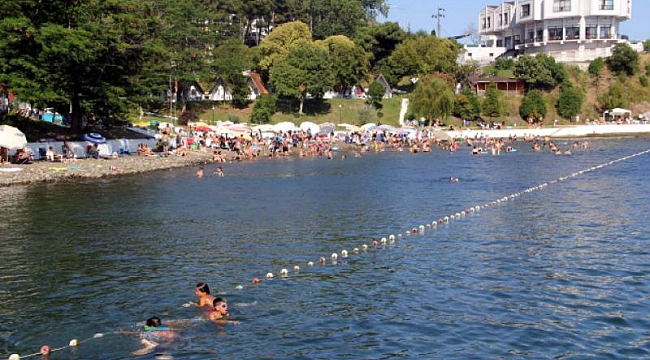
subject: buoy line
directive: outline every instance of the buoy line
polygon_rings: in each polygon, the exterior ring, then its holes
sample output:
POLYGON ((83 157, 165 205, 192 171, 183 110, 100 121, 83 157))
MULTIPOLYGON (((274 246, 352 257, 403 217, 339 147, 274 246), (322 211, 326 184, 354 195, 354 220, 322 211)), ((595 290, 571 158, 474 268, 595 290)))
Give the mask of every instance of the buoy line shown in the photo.
MULTIPOLYGON (((420 234, 424 234, 426 227, 434 229, 475 213, 487 208, 499 205, 518 198, 526 194, 545 189, 550 185, 556 184, 589 172, 595 171, 611 165, 643 155, 650 153, 650 149, 613 160, 582 170, 574 172, 568 175, 527 188, 522 191, 510 194, 480 205, 475 205, 440 218, 436 219, 425 225, 419 225, 403 232, 397 233, 397 238, 401 238, 403 235, 420 234)), ((393 244, 396 240, 396 236, 392 234, 387 237, 383 237, 379 240, 372 240, 372 247, 375 248, 380 245, 385 245, 389 242, 393 244)), ((340 258, 346 258, 351 254, 357 255, 361 252, 356 246, 350 253, 347 249, 340 250, 340 258)), ((287 278, 289 275, 287 268, 282 268, 279 275, 283 278, 287 278)), ((339 253, 332 253, 331 257, 332 263, 336 263, 339 256, 339 253)), ((327 264, 325 256, 320 256, 318 262, 322 266, 327 264)), ((255 286, 261 283, 260 278, 256 277, 251 280, 255 286)), ((274 276, 273 272, 269 272, 265 275, 267 280, 272 280, 274 276)), ((365 243, 361 245, 361 249, 365 252, 371 247, 365 243)), ((313 267, 315 263, 312 261, 307 261, 307 267, 313 267)), ((295 265, 293 270, 300 271, 300 265, 295 265)), ((236 289, 243 289, 243 285, 238 285, 236 289)))
MULTIPOLYGON (((434 229, 466 216, 471 215, 486 208, 495 206, 518 198, 523 195, 544 189, 549 186, 583 174, 601 169, 635 157, 650 153, 650 149, 630 155, 569 174, 547 182, 542 183, 519 192, 504 196, 490 202, 480 205, 475 205, 440 218, 436 219, 425 225, 419 225, 403 232, 405 235, 418 234, 423 234, 427 227, 434 229)), ((94 339, 99 339, 111 334, 116 334, 120 332, 112 332, 108 333, 97 333, 90 337, 80 341, 75 338, 71 340, 67 345, 56 348, 52 348, 48 345, 42 345, 39 352, 26 355, 12 354, 8 357, 8 360, 18 360, 38 356, 46 356, 52 353, 66 349, 76 347, 84 343, 94 339)), ((339 256, 342 258, 348 258, 351 254, 358 255, 369 250, 371 245, 374 249, 381 245, 392 244, 404 235, 401 232, 396 235, 391 234, 387 237, 382 237, 378 240, 373 240, 370 245, 363 243, 360 247, 355 247, 349 252, 345 249, 331 254, 330 258, 332 264, 336 264, 339 256)), ((280 278, 285 278, 289 277, 289 270, 283 267, 279 272, 280 278)), ((322 255, 318 260, 318 264, 322 265, 326 265, 328 260, 322 255)), ((259 277, 254 277, 250 282, 254 285, 258 285, 262 282, 259 277)), ((268 272, 265 276, 266 280, 273 280, 275 276, 272 272, 268 272)), ((311 267, 315 266, 314 261, 308 261, 306 266, 311 267)), ((293 271, 300 271, 300 265, 293 265, 293 271)), ((244 285, 237 285, 235 288, 239 290, 244 290, 244 285)))

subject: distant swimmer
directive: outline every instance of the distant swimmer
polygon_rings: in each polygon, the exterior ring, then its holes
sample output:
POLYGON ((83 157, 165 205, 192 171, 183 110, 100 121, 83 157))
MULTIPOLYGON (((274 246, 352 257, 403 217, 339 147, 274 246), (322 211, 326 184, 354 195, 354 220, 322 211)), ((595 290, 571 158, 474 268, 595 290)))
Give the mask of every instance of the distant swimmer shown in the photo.
POLYGON ((208 318, 213 321, 222 320, 229 316, 228 307, 226 299, 218 297, 213 300, 213 307, 208 313, 208 318))
POLYGON ((451 176, 449 179, 449 182, 459 182, 460 180, 459 178, 451 176))
POLYGON ((213 173, 218 177, 223 177, 225 176, 222 168, 220 167, 218 167, 216 171, 213 173))
POLYGON ((204 174, 204 172, 203 167, 200 167, 196 173, 197 178, 202 178, 204 174))

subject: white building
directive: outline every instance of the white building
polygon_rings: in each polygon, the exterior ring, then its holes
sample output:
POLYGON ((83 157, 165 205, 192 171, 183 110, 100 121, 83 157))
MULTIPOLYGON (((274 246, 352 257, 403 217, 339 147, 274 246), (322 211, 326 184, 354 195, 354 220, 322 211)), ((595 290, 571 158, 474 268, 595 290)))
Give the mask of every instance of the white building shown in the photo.
MULTIPOLYGON (((632 0, 519 0, 515 1, 505 1, 498 5, 487 6, 478 14, 478 29, 484 43, 484 48, 505 49, 508 55, 532 54, 544 53, 554 57, 558 62, 584 63, 600 57, 608 57, 616 44, 627 41, 619 33, 619 23, 631 19, 632 0)), ((490 51, 493 54, 501 51, 490 51)))

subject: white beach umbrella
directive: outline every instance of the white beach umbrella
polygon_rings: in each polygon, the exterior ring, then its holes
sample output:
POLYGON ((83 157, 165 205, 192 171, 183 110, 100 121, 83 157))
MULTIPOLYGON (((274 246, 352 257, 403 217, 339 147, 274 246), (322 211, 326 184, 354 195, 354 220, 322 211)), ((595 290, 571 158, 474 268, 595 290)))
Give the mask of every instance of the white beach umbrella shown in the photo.
POLYGON ((319 125, 316 124, 312 122, 306 121, 307 122, 302 122, 299 127, 301 130, 307 132, 308 130, 311 134, 315 134, 318 133, 319 129, 319 125))
POLYGON ((23 132, 16 128, 8 125, 0 125, 0 146, 11 150, 14 149, 21 149, 25 147, 27 143, 26 138, 23 132))
POLYGON ((255 132, 269 132, 273 131, 274 126, 270 124, 260 124, 262 125, 257 125, 252 127, 252 131, 255 132))
POLYGON ((283 132, 294 131, 297 129, 294 123, 286 121, 285 122, 281 122, 275 125, 274 126, 274 131, 278 132, 281 131, 283 132))

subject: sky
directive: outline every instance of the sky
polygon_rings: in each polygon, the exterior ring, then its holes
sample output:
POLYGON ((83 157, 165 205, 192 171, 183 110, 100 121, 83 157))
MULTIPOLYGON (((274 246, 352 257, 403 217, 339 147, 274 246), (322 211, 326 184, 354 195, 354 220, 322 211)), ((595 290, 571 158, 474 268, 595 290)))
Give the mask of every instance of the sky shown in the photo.
MULTIPOLYGON (((502 0, 388 0, 390 7, 388 18, 379 17, 380 22, 389 21, 398 22, 402 28, 415 32, 419 30, 425 30, 429 32, 437 29, 437 19, 431 17, 437 13, 439 8, 446 9, 441 13, 445 16, 441 19, 441 36, 448 37, 462 35, 469 27, 471 23, 477 29, 478 13, 487 5, 499 5, 502 0)), ((650 27, 647 23, 650 18, 650 0, 632 0, 632 19, 622 23, 620 34, 628 35, 631 40, 645 40, 650 39, 650 27)), ((467 42, 459 39, 461 43, 467 42)))

